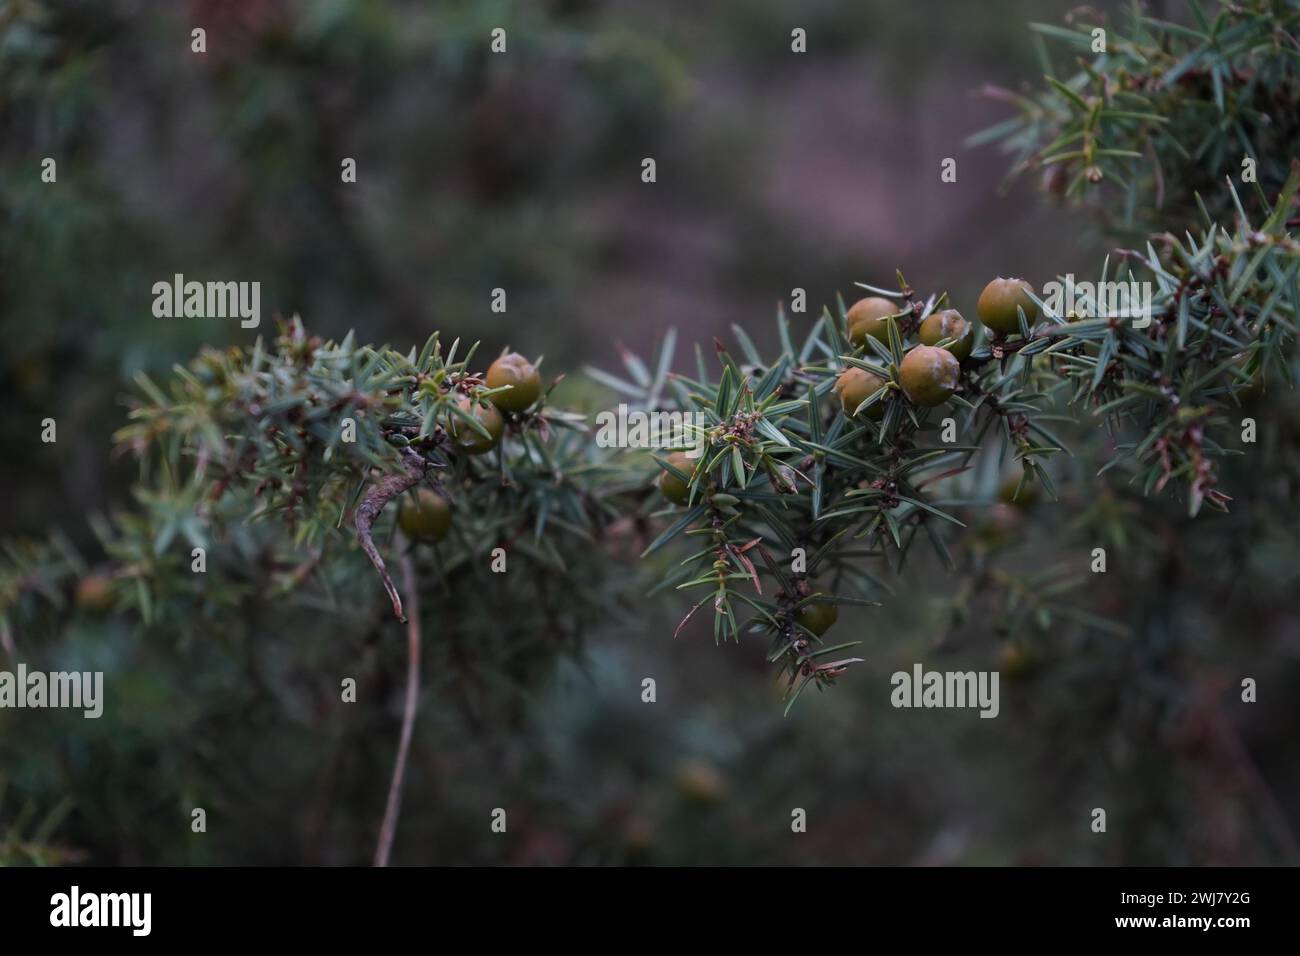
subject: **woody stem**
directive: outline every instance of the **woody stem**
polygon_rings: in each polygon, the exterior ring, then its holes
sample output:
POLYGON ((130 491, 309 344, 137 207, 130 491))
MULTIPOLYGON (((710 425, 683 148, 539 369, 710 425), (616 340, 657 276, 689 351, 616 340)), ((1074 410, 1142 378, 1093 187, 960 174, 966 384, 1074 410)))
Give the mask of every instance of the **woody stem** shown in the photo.
POLYGON ((409 553, 403 555, 399 560, 404 586, 409 598, 410 614, 406 622, 408 652, 406 688, 399 744, 374 860, 375 867, 387 866, 400 812, 404 775, 412 738, 419 693, 419 679, 421 635, 419 621, 418 593, 415 578, 414 563, 409 553))

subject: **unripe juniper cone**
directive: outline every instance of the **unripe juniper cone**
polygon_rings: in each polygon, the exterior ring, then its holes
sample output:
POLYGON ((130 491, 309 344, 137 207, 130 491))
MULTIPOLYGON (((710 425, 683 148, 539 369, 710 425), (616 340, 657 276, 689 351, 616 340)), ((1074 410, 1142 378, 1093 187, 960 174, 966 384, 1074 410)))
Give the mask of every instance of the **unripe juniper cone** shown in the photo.
POLYGON ((726 797, 727 785, 725 778, 718 769, 711 764, 698 760, 691 760, 680 765, 675 776, 678 789, 682 796, 692 803, 705 804, 714 804, 726 797))
POLYGON ((488 387, 493 389, 510 385, 508 390, 488 397, 490 401, 503 412, 517 413, 525 411, 537 401, 542 391, 542 381, 537 369, 520 354, 511 352, 498 358, 488 369, 485 380, 488 387))
POLYGON ((451 505, 447 499, 428 488, 420 488, 417 493, 415 502, 409 496, 403 497, 398 516, 399 525, 406 536, 414 540, 437 542, 445 537, 450 529, 452 521, 451 505))
MULTIPOLYGON (((664 470, 659 477, 659 488, 662 495, 665 499, 674 504, 683 505, 688 503, 690 496, 690 488, 688 483, 669 471, 664 470)), ((666 456, 666 461, 686 475, 693 476, 698 460, 690 458, 685 452, 675 452, 666 456)))
POLYGON ((1019 540, 1024 520, 1023 509, 1018 507, 999 502, 987 509, 975 528, 974 543, 979 549, 988 551, 1004 549, 1019 540))
MULTIPOLYGON (((850 367, 838 376, 834 388, 840 398, 842 407, 845 413, 852 416, 860 405, 887 384, 883 379, 872 373, 856 367, 850 367)), ((873 420, 878 420, 883 417, 885 408, 883 400, 878 400, 863 411, 865 415, 873 420)))
POLYGON ((883 342, 888 340, 888 327, 887 318, 904 310, 899 304, 878 295, 857 300, 846 312, 846 321, 850 340, 856 345, 863 345, 868 337, 873 337, 883 342))
POLYGON ((1023 309, 1028 325, 1032 327, 1038 317, 1038 307, 1025 292, 1035 290, 1026 280, 1017 278, 1009 279, 999 277, 988 283, 977 301, 977 313, 980 321, 991 330, 1006 334, 1014 334, 1020 331, 1018 308, 1023 309))
POLYGON ((899 371, 899 380, 904 392, 913 404, 924 407, 934 407, 943 403, 957 390, 960 368, 957 359, 948 350, 926 345, 916 345, 904 356, 899 371))
POLYGON ((810 603, 799 609, 799 622, 811 632, 820 637, 838 620, 838 608, 835 604, 810 603))
POLYGON ((969 322, 955 309, 946 309, 931 313, 920 325, 918 332, 919 341, 926 346, 937 346, 939 342, 948 339, 954 340, 947 348, 959 362, 965 362, 970 356, 974 342, 974 326, 969 322))
POLYGON ((106 614, 116 606, 116 597, 111 588, 111 581, 106 575, 99 573, 91 573, 80 579, 76 585, 75 602, 78 609, 93 614, 106 614))
POLYGON ((999 500, 1004 503, 1021 508, 1028 508, 1037 503, 1039 494, 1037 485, 1029 481, 1025 482, 1024 486, 1020 488, 1021 474, 1017 472, 1009 475, 1005 478, 999 489, 999 500))
POLYGON ((1034 660, 1028 651, 1018 643, 1009 642, 1004 644, 999 654, 998 665, 999 672, 1007 679, 1013 681, 1024 678, 1033 670, 1034 660))
POLYGON ((456 415, 451 416, 449 431, 457 446, 463 451, 472 455, 482 454, 492 451, 499 443, 504 432, 505 422, 500 411, 494 405, 482 405, 465 395, 457 403, 459 408, 473 415, 476 419, 487 431, 488 435, 483 434, 456 415))

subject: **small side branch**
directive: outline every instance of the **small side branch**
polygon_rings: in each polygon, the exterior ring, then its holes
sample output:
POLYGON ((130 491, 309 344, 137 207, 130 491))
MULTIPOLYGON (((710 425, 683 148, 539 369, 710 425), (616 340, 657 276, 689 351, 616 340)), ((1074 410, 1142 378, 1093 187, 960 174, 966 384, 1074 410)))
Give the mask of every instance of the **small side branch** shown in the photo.
POLYGON ((427 461, 410 449, 402 449, 404 470, 383 476, 371 484, 355 510, 354 522, 358 541, 380 576, 392 604, 394 612, 399 621, 406 622, 407 618, 404 612, 401 598, 388 572, 384 561, 373 543, 372 532, 373 524, 388 502, 409 489, 422 480, 429 466, 427 461))
POLYGON ((405 699, 399 745, 374 860, 375 867, 387 866, 400 812, 404 774, 412 738, 418 700, 421 639, 419 620, 418 594, 412 558, 407 553, 399 559, 404 587, 409 594, 411 610, 407 626, 408 650, 408 668, 405 699))

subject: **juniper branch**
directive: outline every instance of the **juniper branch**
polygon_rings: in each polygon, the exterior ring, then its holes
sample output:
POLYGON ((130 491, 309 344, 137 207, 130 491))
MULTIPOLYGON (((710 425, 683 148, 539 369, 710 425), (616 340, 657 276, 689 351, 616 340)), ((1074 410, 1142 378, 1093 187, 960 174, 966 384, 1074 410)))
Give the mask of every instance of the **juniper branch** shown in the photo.
POLYGON ((357 540, 378 573, 388 594, 396 617, 402 622, 406 622, 402 601, 383 560, 373 542, 372 529, 375 521, 389 501, 418 484, 424 477, 430 465, 425 458, 407 448, 401 450, 404 470, 384 475, 373 481, 355 510, 354 521, 357 540))

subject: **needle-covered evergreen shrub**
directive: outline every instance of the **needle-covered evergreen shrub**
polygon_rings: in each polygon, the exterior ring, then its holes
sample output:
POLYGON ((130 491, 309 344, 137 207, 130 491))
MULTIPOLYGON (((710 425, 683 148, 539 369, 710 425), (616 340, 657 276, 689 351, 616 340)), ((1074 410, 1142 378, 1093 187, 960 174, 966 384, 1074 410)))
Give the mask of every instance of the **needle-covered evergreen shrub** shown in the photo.
MULTIPOLYGON (((1292 613, 1300 410, 1292 392, 1300 262, 1297 239, 1296 4, 1261 1, 1190 6, 1192 26, 1134 13, 1123 26, 1034 26, 1045 50, 1067 50, 1077 62, 1032 92, 1008 94, 1019 114, 978 137, 1014 151, 1016 171, 1043 170, 1046 191, 1067 198, 1121 244, 1077 276, 1023 276, 1013 261, 977 296, 951 295, 937 275, 918 290, 903 276, 868 276, 814 318, 778 311, 772 335, 737 325, 729 342, 698 343, 680 364, 673 333, 648 360, 625 352, 623 372, 589 369, 588 380, 635 414, 682 416, 688 440, 651 449, 607 447, 587 413, 566 406, 565 357, 491 356, 438 331, 421 343, 381 346, 359 331, 329 342, 294 317, 245 346, 205 347, 189 363, 135 381, 114 445, 138 468, 131 503, 93 522, 98 548, 75 548, 63 534, 6 543, 0 571, 0 644, 10 659, 91 661, 125 675, 184 660, 169 683, 120 684, 128 735, 87 735, 63 756, 74 767, 30 770, 41 782, 145 765, 120 791, 186 814, 217 790, 230 805, 259 791, 311 804, 303 783, 351 755, 388 781, 393 719, 403 722, 376 859, 387 862, 417 712, 429 694, 454 702, 459 722, 442 733, 521 725, 529 698, 561 659, 581 661, 587 631, 616 619, 635 625, 649 607, 672 607, 678 635, 702 631, 769 660, 789 713, 806 689, 844 682, 890 638, 870 624, 880 604, 900 603, 940 575, 950 595, 944 642, 985 641, 1005 679, 1074 704, 1103 736, 1120 724, 1184 728, 1175 747, 1201 747, 1213 734, 1189 718, 1191 693, 1170 689, 1193 664, 1213 660, 1239 625, 1292 613), (175 756, 165 741, 273 718, 293 728, 257 744, 256 754, 175 756), (324 753, 312 718, 356 697, 358 683, 373 689, 354 725, 324 753), (1114 675, 1153 689, 1131 712, 1114 675)), ((23 805, 0 861, 68 862, 54 835, 75 795, 23 805)), ((724 788, 698 767, 683 789, 710 802, 724 788)), ((358 827, 338 840, 343 859, 370 852, 358 827)), ((1265 824, 1286 845, 1285 819, 1266 806, 1265 824)), ((83 828, 111 821, 112 808, 90 806, 83 828)), ((152 861, 162 846, 133 849, 152 861)))

